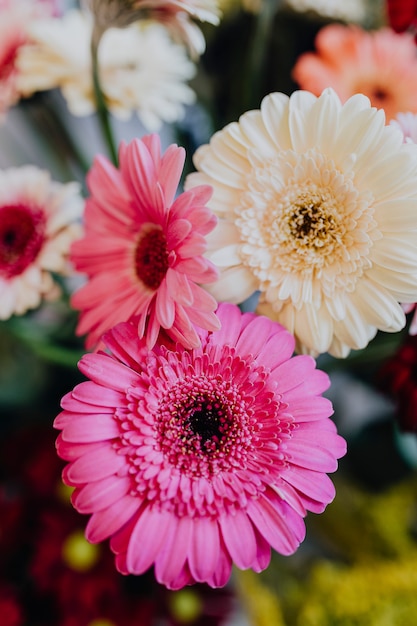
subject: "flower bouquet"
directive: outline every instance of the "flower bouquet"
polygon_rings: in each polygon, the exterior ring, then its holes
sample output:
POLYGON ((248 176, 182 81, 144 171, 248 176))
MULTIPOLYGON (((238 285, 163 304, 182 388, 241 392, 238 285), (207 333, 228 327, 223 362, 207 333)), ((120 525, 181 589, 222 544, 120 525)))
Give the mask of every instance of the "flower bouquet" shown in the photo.
POLYGON ((87 0, 80 2, 0 0, 0 361, 1 445, 0 468, 0 605, 6 626, 128 626, 135 624, 250 624, 343 626, 412 623, 415 610, 417 419, 417 86, 416 7, 411 2, 289 0, 214 4, 214 0, 87 0))

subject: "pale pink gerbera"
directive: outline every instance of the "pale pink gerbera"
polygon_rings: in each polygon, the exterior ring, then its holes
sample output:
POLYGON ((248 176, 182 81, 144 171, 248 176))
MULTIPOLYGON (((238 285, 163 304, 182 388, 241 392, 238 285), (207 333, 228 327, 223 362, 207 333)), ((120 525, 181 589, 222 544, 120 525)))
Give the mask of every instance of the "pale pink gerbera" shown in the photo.
POLYGON ((17 59, 19 51, 28 42, 28 28, 31 21, 38 16, 50 14, 54 7, 53 1, 34 2, 27 0, 0 0, 0 119, 11 106, 17 103, 21 96, 18 84, 18 74, 17 59))
POLYGON ((320 30, 315 40, 316 52, 308 52, 301 55, 293 68, 293 77, 300 87, 319 96, 326 87, 332 87, 344 103, 353 94, 360 93, 369 97, 372 105, 385 110, 387 120, 394 118, 398 112, 405 111, 417 112, 417 56, 414 38, 410 33, 398 34, 387 28, 383 28, 378 31, 368 32, 357 26, 344 26, 340 24, 331 24, 320 30))
POLYGON ((184 164, 185 150, 172 144, 162 156, 159 136, 154 134, 121 146, 119 154, 120 168, 116 169, 104 156, 97 158, 87 178, 91 195, 87 202, 85 217, 85 237, 73 245, 71 256, 75 268, 89 276, 89 281, 72 297, 72 306, 82 310, 77 331, 80 336, 88 332, 87 347, 95 346, 104 332, 119 322, 138 316, 138 331, 140 338, 146 333, 148 346, 153 347, 161 327, 175 340, 187 347, 195 347, 200 343, 193 324, 209 330, 217 329, 220 325, 214 312, 217 301, 197 284, 216 280, 218 274, 213 264, 202 256, 206 249, 205 235, 215 227, 216 217, 205 205, 212 193, 210 186, 201 186, 174 199, 184 164))
POLYGON ((68 269, 67 264, 70 245, 81 233, 81 228, 77 221, 82 215, 83 203, 77 183, 60 184, 51 180, 48 172, 29 166, 0 171, 0 319, 7 319, 14 314, 21 314, 38 306, 43 298, 49 299, 59 295, 59 290, 53 278, 53 273, 65 273, 68 269))
POLYGON ((65 483, 76 488, 71 499, 78 512, 92 515, 86 527, 86 538, 93 543, 111 538, 110 546, 116 555, 116 567, 123 573, 141 574, 154 564, 157 581, 173 589, 195 582, 205 582, 212 586, 223 586, 229 579, 233 562, 241 569, 264 570, 270 561, 270 547, 285 555, 293 554, 306 534, 303 519, 308 511, 321 512, 334 496, 334 487, 326 472, 334 472, 346 446, 329 417, 332 413, 331 403, 321 395, 329 383, 326 373, 315 369, 315 360, 307 354, 293 357, 294 339, 280 324, 251 313, 242 314, 236 305, 220 304, 217 312, 223 327, 215 333, 199 332, 202 346, 188 351, 177 345, 173 350, 158 343, 150 352, 129 323, 119 324, 103 338, 110 352, 84 355, 78 367, 89 378, 62 399, 63 410, 53 425, 62 431, 57 441, 58 455, 70 462, 62 474, 65 483))

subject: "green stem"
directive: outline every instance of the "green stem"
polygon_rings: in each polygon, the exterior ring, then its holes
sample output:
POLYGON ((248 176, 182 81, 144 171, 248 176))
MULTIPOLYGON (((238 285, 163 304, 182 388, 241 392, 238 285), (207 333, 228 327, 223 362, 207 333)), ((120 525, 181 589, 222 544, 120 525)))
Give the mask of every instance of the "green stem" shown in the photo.
POLYGON ((255 27, 249 50, 249 56, 245 95, 244 94, 245 109, 248 110, 259 105, 259 100, 261 96, 261 81, 264 74, 264 65, 267 59, 267 54, 268 48, 271 38, 271 34, 274 23, 274 16, 278 10, 281 0, 262 0, 262 7, 256 18, 255 27))
POLYGON ((101 87, 99 73, 98 49, 101 37, 101 33, 99 34, 93 33, 91 44, 92 72, 93 84, 98 120, 112 160, 115 166, 118 164, 117 150, 110 121, 109 112, 107 108, 101 87))

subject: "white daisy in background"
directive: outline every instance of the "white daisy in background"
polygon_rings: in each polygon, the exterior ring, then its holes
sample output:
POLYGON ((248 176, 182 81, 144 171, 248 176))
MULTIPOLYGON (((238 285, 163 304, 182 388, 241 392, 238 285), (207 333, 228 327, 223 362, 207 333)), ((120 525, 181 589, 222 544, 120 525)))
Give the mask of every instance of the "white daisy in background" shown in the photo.
MULTIPOLYGON (((112 114, 121 119, 128 119, 134 110, 148 131, 158 130, 163 122, 172 123, 184 117, 184 106, 195 101, 195 92, 185 83, 195 75, 195 66, 187 56, 185 48, 172 42, 164 27, 156 23, 139 23, 124 29, 109 29, 104 33, 99 48, 100 82, 107 105, 112 114)), ((92 22, 86 15, 78 11, 70 11, 64 17, 41 20, 34 23, 31 32, 33 44, 22 49, 18 59, 20 73, 19 82, 20 90, 28 95, 38 91, 60 87, 72 114, 80 116, 92 114, 95 110, 95 102, 92 79, 90 43, 92 22)))
POLYGON ((290 97, 277 93, 266 96, 259 110, 249 112, 214 135, 209 143, 196 150, 194 161, 198 171, 187 178, 186 189, 198 184, 211 184, 215 193, 209 205, 219 217, 218 225, 208 237, 208 256, 221 270, 221 278, 209 290, 217 299, 241 303, 257 290, 261 292, 258 311, 282 323, 296 336, 298 350, 315 354, 327 352, 339 357, 346 356, 350 349, 364 348, 379 329, 394 333, 405 325, 405 314, 398 302, 417 302, 417 145, 404 143, 402 133, 392 126, 386 126, 384 112, 371 107, 366 96, 355 95, 343 105, 333 90, 327 88, 320 97, 299 90, 290 97))
POLYGON ((113 26, 123 28, 140 19, 151 19, 161 23, 168 29, 175 38, 187 46, 192 56, 197 57, 205 51, 205 38, 199 27, 193 22, 191 18, 214 25, 218 25, 220 21, 220 13, 216 0, 81 0, 81 4, 92 12, 94 16, 94 40, 98 42, 105 30, 113 26))
POLYGON ((60 290, 54 281, 52 273, 64 274, 68 272, 68 252, 73 241, 81 236, 80 218, 82 214, 84 203, 77 183, 60 184, 51 180, 48 172, 32 166, 0 170, 0 319, 4 320, 9 318, 14 314, 20 315, 31 309, 38 307, 43 299, 52 299, 60 295, 60 290))
POLYGON ((349 22, 362 22, 366 16, 366 8, 364 0, 284 0, 283 5, 289 7, 294 10, 301 13, 308 12, 313 12, 320 16, 337 20, 341 20, 349 22))
POLYGON ((417 143, 417 114, 410 112, 406 112, 404 113, 398 113, 396 117, 390 121, 390 124, 397 128, 401 130, 404 136, 404 140, 407 142, 417 143))

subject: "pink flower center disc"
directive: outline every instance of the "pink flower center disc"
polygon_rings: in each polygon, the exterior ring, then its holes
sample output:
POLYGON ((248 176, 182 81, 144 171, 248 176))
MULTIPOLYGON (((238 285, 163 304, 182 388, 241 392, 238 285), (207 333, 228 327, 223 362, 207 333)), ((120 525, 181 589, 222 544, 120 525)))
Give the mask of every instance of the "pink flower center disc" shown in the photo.
POLYGON ((38 210, 31 209, 23 205, 18 204, 16 205, 7 205, 0 208, 0 275, 9 278, 21 274, 34 260, 38 254, 42 246, 44 239, 45 218, 42 212, 38 210))
POLYGON ((159 287, 169 267, 168 260, 168 253, 166 237, 160 228, 156 227, 146 232, 140 238, 135 253, 135 267, 138 278, 148 287, 155 290, 159 287))

